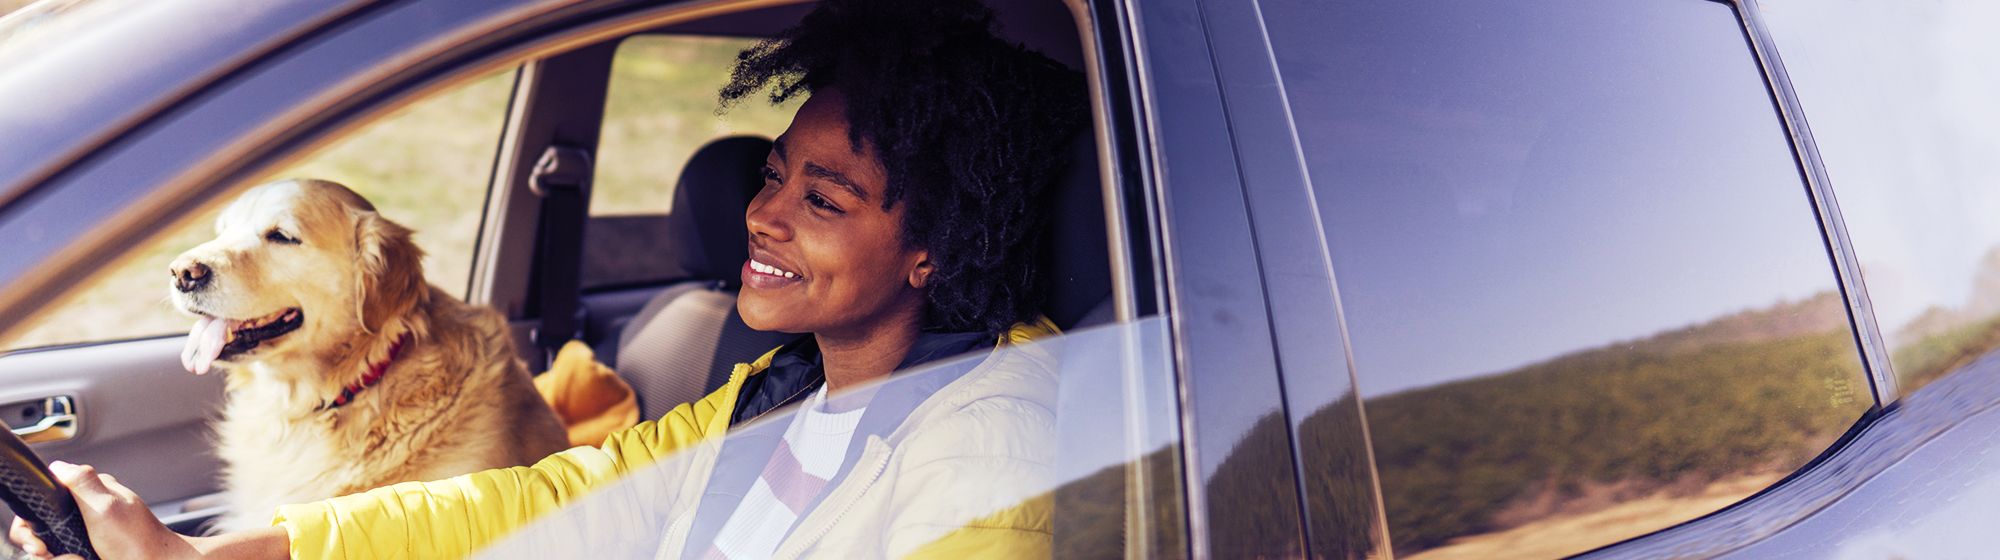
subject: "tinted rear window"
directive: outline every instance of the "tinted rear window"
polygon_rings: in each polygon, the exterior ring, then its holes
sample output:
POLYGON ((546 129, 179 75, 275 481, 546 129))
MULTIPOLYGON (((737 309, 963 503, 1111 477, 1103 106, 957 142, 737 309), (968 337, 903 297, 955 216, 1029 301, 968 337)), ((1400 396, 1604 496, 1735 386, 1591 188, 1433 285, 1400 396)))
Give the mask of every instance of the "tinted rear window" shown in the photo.
POLYGON ((1697 0, 1561 1, 1416 0, 1396 2, 1269 0, 1262 5, 1328 240, 1375 452, 1391 539, 1398 557, 1546 557, 1573 554, 1696 518, 1748 496, 1792 472, 1831 445, 1872 403, 1832 264, 1799 166, 1737 16, 1727 4, 1697 0))

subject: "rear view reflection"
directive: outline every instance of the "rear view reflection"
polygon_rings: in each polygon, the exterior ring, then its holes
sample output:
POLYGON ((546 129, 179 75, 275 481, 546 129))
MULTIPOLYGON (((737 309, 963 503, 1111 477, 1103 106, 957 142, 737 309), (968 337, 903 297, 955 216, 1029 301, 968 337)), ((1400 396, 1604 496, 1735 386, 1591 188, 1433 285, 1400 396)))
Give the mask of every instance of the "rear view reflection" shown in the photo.
POLYGON ((1740 313, 1642 339, 1576 352, 1500 374, 1374 398, 1367 403, 1376 438, 1384 495, 1399 554, 1413 558, 1547 557, 1573 553, 1647 533, 1724 507, 1770 485, 1827 448, 1869 403, 1839 298, 1829 294, 1740 313))

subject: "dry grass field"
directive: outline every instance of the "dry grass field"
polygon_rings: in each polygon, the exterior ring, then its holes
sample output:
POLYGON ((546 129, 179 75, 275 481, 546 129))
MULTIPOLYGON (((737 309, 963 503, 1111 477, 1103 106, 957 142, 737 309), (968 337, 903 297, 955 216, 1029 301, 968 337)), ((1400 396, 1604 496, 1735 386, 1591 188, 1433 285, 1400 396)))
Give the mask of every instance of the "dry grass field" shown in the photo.
MULTIPOLYGON (((463 295, 469 280, 473 245, 479 230, 492 165, 515 75, 509 71, 474 79, 386 114, 255 183, 295 177, 328 179, 346 184, 370 199, 385 216, 416 229, 418 242, 428 252, 423 266, 428 279, 452 293, 463 295)), ((622 46, 614 69, 600 151, 593 215, 667 213, 672 184, 686 158, 709 139, 737 132, 775 136, 789 120, 790 109, 752 101, 718 115, 714 90, 726 79, 729 61, 750 42, 741 39, 665 37, 633 39, 622 46)), ((196 218, 178 230, 165 233, 123 258, 120 263, 78 283, 83 287, 43 315, 33 327, 0 346, 3 350, 180 334, 192 321, 167 304, 167 264, 177 255, 209 238, 213 214, 196 218)))

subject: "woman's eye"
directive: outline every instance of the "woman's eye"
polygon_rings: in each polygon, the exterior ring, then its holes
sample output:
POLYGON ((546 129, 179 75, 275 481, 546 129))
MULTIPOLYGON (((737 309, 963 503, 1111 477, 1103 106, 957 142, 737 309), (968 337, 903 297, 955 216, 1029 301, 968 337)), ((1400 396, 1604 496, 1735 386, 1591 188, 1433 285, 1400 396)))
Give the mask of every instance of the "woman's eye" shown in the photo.
POLYGON ((767 184, 769 183, 778 182, 780 179, 778 172, 772 167, 767 165, 760 169, 764 180, 767 184))
POLYGON ((836 213, 842 213, 843 211, 818 193, 809 191, 806 195, 807 202, 813 206, 821 209, 836 213))
POLYGON ((282 231, 274 228, 268 231, 263 237, 268 241, 274 243, 295 245, 300 243, 299 239, 286 234, 282 231))

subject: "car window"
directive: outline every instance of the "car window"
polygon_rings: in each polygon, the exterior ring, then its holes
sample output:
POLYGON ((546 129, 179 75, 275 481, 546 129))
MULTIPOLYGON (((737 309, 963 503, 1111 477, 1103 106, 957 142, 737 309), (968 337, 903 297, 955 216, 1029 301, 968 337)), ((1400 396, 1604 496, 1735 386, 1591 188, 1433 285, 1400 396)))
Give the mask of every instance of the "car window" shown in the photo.
POLYGON ((2000 47, 1988 27, 2000 17, 2000 4, 1975 0, 1910 3, 1826 3, 1780 0, 1763 2, 1765 16, 1808 119, 1857 254, 1882 335, 1887 339, 1900 391, 1910 393, 2000 347, 2000 187, 2000 170, 1989 163, 2000 150, 2000 104, 2000 47))
POLYGON ((614 56, 596 162, 582 282, 584 289, 682 279, 687 276, 677 263, 669 223, 675 186, 689 157, 712 140, 739 134, 775 138, 786 126, 798 102, 776 107, 759 99, 748 100, 718 114, 718 86, 727 82, 737 54, 758 41, 754 39, 684 35, 642 35, 623 40, 614 56))
MULTIPOLYGON (((257 182, 293 178, 316 178, 341 182, 369 199, 385 217, 414 229, 416 243, 425 250, 424 271, 428 281, 461 298, 469 285, 473 254, 499 138, 507 112, 515 72, 509 70, 485 76, 419 100, 344 135, 257 182)), ((80 289, 39 317, 34 325, 8 344, 8 349, 106 341, 185 333, 192 319, 169 306, 167 266, 177 255, 211 238, 218 207, 155 239, 120 262, 82 281, 80 289)))
MULTIPOLYGON (((793 493, 798 487, 783 484, 780 500, 804 513, 784 539, 815 539, 819 546, 809 557, 893 558, 973 532, 978 543, 1044 538, 1056 556, 1082 558, 1173 558, 1186 556, 1178 436, 1164 320, 1157 318, 1103 326, 938 361, 832 399, 825 410, 864 410, 841 467, 818 492, 793 493), (1022 531, 990 531, 994 527, 1030 528, 1022 531)), ((732 546, 717 536, 733 509, 773 490, 754 476, 775 453, 797 410, 792 408, 731 427, 727 435, 683 449, 588 495, 486 547, 482 558, 638 558, 698 556, 712 547, 732 546)))
MULTIPOLYGON (((1786 477, 1832 445, 1874 404, 1826 242, 1785 128, 1731 4, 1693 0, 1641 0, 1614 2, 1423 0, 1393 2, 1271 0, 1261 3, 1336 275, 1351 361, 1372 443, 1393 553, 1404 558, 1563 557, 1655 531, 1722 509, 1786 477)), ((1325 374, 1346 377, 1345 364, 1330 364, 1325 374)))

